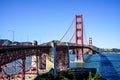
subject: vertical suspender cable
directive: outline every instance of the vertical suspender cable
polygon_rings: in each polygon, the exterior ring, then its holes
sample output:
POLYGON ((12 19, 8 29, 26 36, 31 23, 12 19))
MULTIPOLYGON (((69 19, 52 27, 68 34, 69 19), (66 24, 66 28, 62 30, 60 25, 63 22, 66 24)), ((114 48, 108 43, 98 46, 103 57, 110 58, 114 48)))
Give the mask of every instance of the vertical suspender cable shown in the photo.
POLYGON ((69 42, 72 42, 72 39, 74 39, 75 33, 76 32, 74 32, 69 42))
POLYGON ((86 37, 85 25, 83 23, 84 29, 83 28, 84 37, 85 41, 88 46, 87 35, 86 37))

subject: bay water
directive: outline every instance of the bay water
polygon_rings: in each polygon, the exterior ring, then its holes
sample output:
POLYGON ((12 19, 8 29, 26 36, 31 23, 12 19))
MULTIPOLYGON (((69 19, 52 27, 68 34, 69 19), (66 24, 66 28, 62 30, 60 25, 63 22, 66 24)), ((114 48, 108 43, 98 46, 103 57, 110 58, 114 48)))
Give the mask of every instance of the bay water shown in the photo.
POLYGON ((79 67, 88 68, 96 68, 97 69, 97 73, 98 71, 102 77, 108 80, 120 80, 120 53, 101 53, 99 54, 95 54, 91 55, 87 54, 84 54, 84 58, 85 62, 83 63, 76 63, 74 62, 75 58, 75 54, 70 54, 70 67, 73 68, 79 67))

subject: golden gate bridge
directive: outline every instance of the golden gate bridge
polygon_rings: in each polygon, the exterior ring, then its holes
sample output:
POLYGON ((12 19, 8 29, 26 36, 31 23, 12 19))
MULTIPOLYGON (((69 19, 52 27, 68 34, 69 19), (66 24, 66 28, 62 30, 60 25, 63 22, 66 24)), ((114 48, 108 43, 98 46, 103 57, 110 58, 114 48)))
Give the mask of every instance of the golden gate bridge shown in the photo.
POLYGON ((81 15, 76 15, 74 20, 71 25, 63 36, 60 40, 61 41, 59 42, 64 41, 67 43, 65 44, 58 43, 54 41, 52 41, 50 45, 36 45, 36 44, 32 46, 0 46, 0 80, 3 80, 10 79, 10 77, 14 75, 14 79, 19 80, 25 80, 25 76, 26 74, 33 75, 38 75, 39 73, 39 69, 41 68, 45 68, 46 64, 46 56, 50 54, 51 53, 53 53, 53 62, 54 64, 53 69, 55 75, 58 69, 59 71, 61 67, 60 66, 61 64, 59 63, 62 63, 62 67, 64 67, 64 69, 70 68, 69 65, 70 64, 69 55, 70 51, 72 51, 74 50, 76 56, 75 57, 75 62, 78 62, 83 63, 84 61, 84 53, 89 52, 90 56, 91 55, 94 53, 98 53, 98 52, 92 49, 92 38, 89 38, 89 44, 85 44, 84 42, 85 34, 83 23, 83 16, 81 15), (32 56, 32 60, 30 62, 33 64, 29 66, 26 66, 27 59, 26 58, 30 56, 32 56), (15 71, 11 73, 6 72, 8 67, 10 69, 15 68, 15 71), (65 36, 71 35, 71 37, 69 39, 65 40, 65 36), (15 62, 14 65, 8 65, 9 63, 13 63, 11 62, 15 62), (70 29, 74 32, 69 33, 70 29), (26 69, 27 67, 29 71, 26 71, 26 69), (19 74, 17 70, 17 69, 19 69, 19 74), (18 59, 19 61, 19 62, 17 61, 18 59), (72 24, 75 23, 74 25, 72 24), (35 70, 30 70, 33 69, 35 70), (19 67, 18 65, 19 63, 19 67), (74 34, 71 34, 72 33, 74 34))

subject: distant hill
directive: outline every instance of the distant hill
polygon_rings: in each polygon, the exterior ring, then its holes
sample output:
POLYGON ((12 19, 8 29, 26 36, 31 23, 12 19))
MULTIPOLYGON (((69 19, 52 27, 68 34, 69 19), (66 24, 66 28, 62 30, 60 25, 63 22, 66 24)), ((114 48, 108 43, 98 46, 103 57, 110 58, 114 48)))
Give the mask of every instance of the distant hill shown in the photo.
POLYGON ((112 49, 105 48, 101 48, 94 46, 93 45, 93 49, 97 51, 102 53, 105 52, 105 53, 110 52, 120 52, 120 49, 116 48, 110 48, 112 49))
MULTIPOLYGON (((17 41, 13 42, 7 39, 0 39, 0 46, 4 46, 13 45, 32 45, 32 42, 26 42, 28 41, 24 42, 19 42, 17 41)), ((116 48, 109 49, 96 47, 97 46, 93 46, 93 49, 99 52, 120 52, 120 49, 116 48)), ((66 45, 66 42, 61 42, 58 40, 53 40, 45 43, 39 44, 42 45, 46 45, 51 46, 51 42, 53 41, 58 45, 66 45)), ((70 45, 76 45, 73 43, 67 43, 70 45)))
POLYGON ((71 46, 76 44, 72 43, 67 42, 69 43, 66 42, 62 42, 58 40, 54 40, 44 43, 40 44, 43 45, 49 45, 50 46, 52 44, 50 43, 54 41, 57 45, 67 45, 67 44, 71 46))
POLYGON ((0 45, 3 46, 16 45, 32 45, 32 42, 19 42, 17 41, 13 42, 7 39, 0 39, 0 45))
POLYGON ((13 42, 7 39, 0 39, 0 45, 5 45, 5 46, 13 44, 11 43, 13 42))
MULTIPOLYGON (((120 52, 120 49, 114 48, 110 49, 102 48, 97 47, 93 45, 93 50, 95 50, 101 53, 104 52, 120 52)), ((52 40, 55 42, 56 42, 57 45, 66 45, 66 42, 61 42, 58 40, 52 40)), ((51 42, 47 42, 40 45, 49 45, 50 46, 52 41, 50 41, 51 42)), ((75 43, 67 43, 70 45, 75 45, 75 43)))
POLYGON ((54 40, 44 43, 40 44, 43 45, 49 45, 50 47, 51 43, 52 42, 54 41, 57 45, 66 45, 66 42, 61 42, 58 40, 54 40))

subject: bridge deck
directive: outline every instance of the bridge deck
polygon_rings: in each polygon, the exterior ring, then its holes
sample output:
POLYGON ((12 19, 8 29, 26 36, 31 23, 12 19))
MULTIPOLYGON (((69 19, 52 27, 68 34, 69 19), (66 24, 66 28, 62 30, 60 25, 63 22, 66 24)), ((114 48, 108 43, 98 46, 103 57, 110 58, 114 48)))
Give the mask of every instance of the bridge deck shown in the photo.
MULTIPOLYGON (((24 57, 35 55, 39 55, 43 53, 47 53, 47 55, 52 47, 50 46, 0 46, 0 63, 1 61, 0 66, 1 66, 8 63, 18 59, 26 58, 24 57)), ((96 53, 98 53, 98 52, 94 50, 87 46, 71 46, 61 45, 57 45, 56 47, 56 51, 68 51, 68 47, 70 49, 74 49, 85 48, 89 49, 96 53)))

